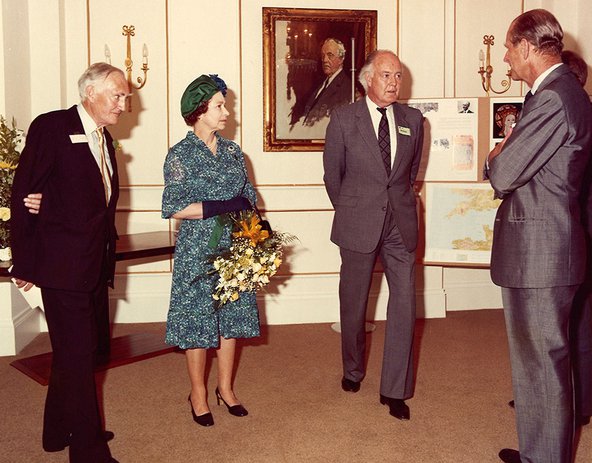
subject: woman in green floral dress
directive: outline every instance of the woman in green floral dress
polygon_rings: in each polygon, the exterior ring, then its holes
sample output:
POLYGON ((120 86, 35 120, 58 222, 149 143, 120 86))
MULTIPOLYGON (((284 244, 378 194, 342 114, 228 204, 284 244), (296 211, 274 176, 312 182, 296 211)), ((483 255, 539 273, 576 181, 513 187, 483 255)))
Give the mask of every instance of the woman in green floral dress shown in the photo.
POLYGON ((259 335, 259 320, 255 293, 242 293, 239 299, 218 308, 212 296, 217 278, 211 271, 211 257, 230 245, 231 227, 226 214, 252 208, 256 200, 256 193, 246 174, 243 153, 237 144, 218 135, 217 131, 224 128, 229 114, 225 107, 226 84, 215 75, 202 75, 188 86, 181 99, 181 112, 185 121, 192 129, 185 138, 171 148, 167 155, 164 167, 165 185, 162 202, 162 217, 182 220, 176 244, 170 305, 167 320, 166 343, 185 349, 187 366, 191 384, 190 402, 193 419, 202 426, 212 426, 214 422, 208 405, 205 381, 206 350, 212 348, 217 349, 218 369, 216 395, 219 405, 221 400, 234 416, 245 416, 247 412, 237 399, 232 388, 232 373, 237 338, 251 338, 259 335))

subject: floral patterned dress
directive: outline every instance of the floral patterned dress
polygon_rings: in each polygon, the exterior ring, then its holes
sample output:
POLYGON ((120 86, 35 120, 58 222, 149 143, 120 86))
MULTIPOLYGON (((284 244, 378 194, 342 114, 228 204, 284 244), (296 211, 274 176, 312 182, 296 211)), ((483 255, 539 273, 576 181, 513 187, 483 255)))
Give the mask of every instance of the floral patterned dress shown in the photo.
MULTIPOLYGON (((218 309, 212 297, 217 278, 211 271, 212 267, 209 259, 230 245, 231 225, 225 224, 219 244, 211 243, 212 234, 217 222, 217 217, 205 219, 183 219, 176 242, 170 305, 167 320, 165 343, 185 349, 218 347, 220 335, 226 338, 250 338, 260 335, 256 293, 242 293, 237 301, 227 303, 218 309)), ((185 138, 169 150, 164 165, 164 176, 165 184, 162 201, 162 218, 169 218, 192 203, 208 200, 226 200, 241 194, 255 204, 256 193, 246 174, 243 154, 239 146, 233 142, 217 135, 217 152, 215 157, 202 141, 191 130, 185 138)))

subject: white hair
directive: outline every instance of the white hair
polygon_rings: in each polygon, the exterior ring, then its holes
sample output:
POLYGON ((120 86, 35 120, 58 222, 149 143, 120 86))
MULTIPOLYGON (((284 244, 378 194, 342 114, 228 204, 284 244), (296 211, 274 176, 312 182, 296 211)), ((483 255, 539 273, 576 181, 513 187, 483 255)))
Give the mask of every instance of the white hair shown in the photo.
POLYGON ((89 85, 93 85, 99 82, 103 82, 111 73, 118 72, 124 75, 122 70, 109 64, 102 62, 92 64, 89 68, 88 67, 80 77, 78 81, 78 88, 81 101, 84 102, 87 98, 86 89, 89 85))

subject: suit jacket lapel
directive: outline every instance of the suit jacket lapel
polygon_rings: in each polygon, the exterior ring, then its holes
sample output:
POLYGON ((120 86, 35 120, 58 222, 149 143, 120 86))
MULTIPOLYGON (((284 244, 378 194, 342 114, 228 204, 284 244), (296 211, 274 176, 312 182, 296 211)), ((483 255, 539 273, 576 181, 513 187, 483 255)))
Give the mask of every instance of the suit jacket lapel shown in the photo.
POLYGON ((370 152, 380 169, 386 177, 386 170, 384 166, 376 134, 365 99, 362 99, 353 104, 357 105, 356 110, 357 126, 362 138, 368 147, 370 152))
MULTIPOLYGON (((82 158, 81 162, 92 164, 91 170, 96 173, 89 181, 93 182, 94 191, 104 199, 105 195, 103 181, 100 169, 96 161, 88 143, 81 143, 79 144, 75 144, 77 153, 78 152, 82 158)), ((70 130, 70 134, 85 134, 83 125, 76 106, 72 106, 68 111, 68 129, 70 130)), ((111 156, 112 147, 108 149, 112 164, 114 156, 111 156)), ((107 143, 108 147, 111 143, 107 143)), ((111 165, 115 168, 115 164, 111 165)))
MULTIPOLYGON (((569 68, 565 65, 561 65, 552 71, 541 83, 536 91, 537 92, 528 99, 529 102, 539 94, 540 91, 544 90, 544 88, 564 74, 570 72, 569 68)), ((527 99, 525 98, 522 112, 521 117, 527 112, 527 99)), ((533 103, 529 103, 529 107, 533 103)))
POLYGON ((395 118, 395 127, 397 140, 396 153, 393 165, 391 170, 390 179, 394 176, 401 165, 403 160, 402 158, 408 153, 412 152, 410 148, 411 141, 411 137, 407 135, 402 135, 398 127, 410 128, 399 103, 395 103, 392 105, 395 118))
POLYGON ((108 153, 110 160, 112 168, 111 187, 111 193, 110 202, 117 196, 118 188, 118 172, 116 160, 116 153, 115 148, 113 144, 113 139, 111 135, 106 128, 104 132, 106 135, 105 139, 108 149, 108 153))

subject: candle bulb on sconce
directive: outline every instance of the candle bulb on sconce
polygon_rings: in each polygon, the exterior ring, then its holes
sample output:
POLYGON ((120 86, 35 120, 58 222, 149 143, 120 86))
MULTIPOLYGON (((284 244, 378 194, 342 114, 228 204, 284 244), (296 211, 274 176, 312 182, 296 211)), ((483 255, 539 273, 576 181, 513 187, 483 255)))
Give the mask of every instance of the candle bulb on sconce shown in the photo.
POLYGON ((482 83, 482 87, 489 97, 490 91, 496 94, 502 94, 509 90, 512 81, 511 78, 511 71, 509 68, 506 74, 507 80, 501 80, 502 90, 496 91, 491 84, 493 69, 490 62, 490 49, 494 44, 494 35, 484 35, 483 40, 483 44, 486 45, 486 49, 485 56, 483 56, 483 50, 480 50, 479 55, 480 66, 478 72, 481 76, 482 83))
POLYGON ((148 51, 147 46, 144 42, 142 52, 143 60, 143 64, 146 65, 147 65, 148 59, 148 51))
POLYGON ((106 43, 104 46, 104 50, 105 62, 109 64, 111 64, 111 54, 109 46, 106 43))

